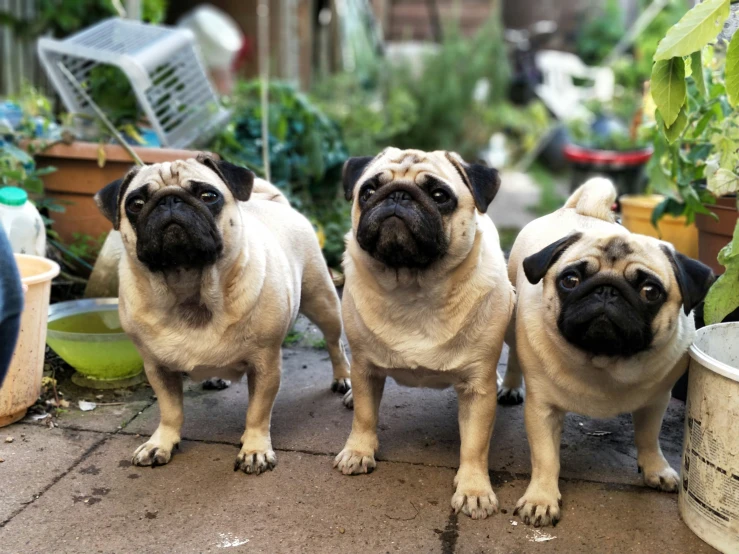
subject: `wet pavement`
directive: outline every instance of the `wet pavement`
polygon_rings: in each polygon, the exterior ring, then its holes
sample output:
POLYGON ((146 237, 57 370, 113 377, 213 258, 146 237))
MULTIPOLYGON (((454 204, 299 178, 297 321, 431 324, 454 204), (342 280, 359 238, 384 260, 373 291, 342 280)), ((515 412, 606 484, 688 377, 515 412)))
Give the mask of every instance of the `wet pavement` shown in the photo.
MULTIPOLYGON (((437 552, 441 553, 714 552, 683 524, 677 510, 677 496, 644 488, 637 470, 632 426, 629 416, 599 421, 572 415, 567 418, 562 447, 563 519, 556 528, 533 529, 512 515, 514 505, 527 486, 530 467, 521 406, 499 408, 490 454, 490 473, 502 510, 496 515, 480 522, 450 513, 452 482, 458 462, 459 439, 454 391, 407 389, 388 381, 380 413, 378 466, 373 474, 346 478, 332 469, 332 459, 341 448, 350 430, 352 414, 329 389, 332 374, 326 351, 296 345, 284 350, 284 374, 273 417, 272 436, 279 463, 273 471, 257 476, 232 471, 248 403, 246 383, 237 383, 222 391, 206 391, 198 384, 187 382, 183 442, 167 466, 152 469, 130 466, 131 453, 156 427, 159 410, 150 388, 145 388, 84 413, 73 405, 57 419, 58 427, 50 430, 44 421, 25 420, 0 430, 0 551, 4 553, 67 552, 262 552, 437 552)), ((662 428, 662 446, 668 459, 677 467, 681 453, 683 404, 673 400, 662 428)))

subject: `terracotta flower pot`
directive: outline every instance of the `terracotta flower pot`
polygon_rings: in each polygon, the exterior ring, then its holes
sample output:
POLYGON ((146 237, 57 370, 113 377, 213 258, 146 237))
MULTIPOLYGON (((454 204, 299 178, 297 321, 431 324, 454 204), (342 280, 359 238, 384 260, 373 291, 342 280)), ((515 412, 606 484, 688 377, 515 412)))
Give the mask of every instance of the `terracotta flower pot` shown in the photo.
POLYGON ((645 195, 633 196, 628 195, 620 197, 622 224, 631 232, 659 238, 673 244, 678 251, 692 258, 698 258, 698 230, 694 224, 687 225, 685 216, 677 217, 666 215, 659 220, 657 229, 651 224, 651 218, 654 208, 665 199, 659 195, 645 195))
MULTIPOLYGON (((102 168, 98 166, 98 143, 76 142, 70 145, 57 144, 35 155, 36 164, 40 168, 52 166, 58 170, 43 177, 46 194, 65 207, 65 212, 53 214, 53 229, 58 232, 63 242, 70 243, 74 240, 73 234, 78 233, 95 238, 112 229, 111 224, 99 211, 93 200, 93 195, 109 183, 121 177, 133 166, 134 162, 124 148, 118 145, 105 145, 105 163, 102 168)), ((149 164, 195 157, 199 151, 135 147, 134 150, 145 163, 149 164)))
POLYGON ((696 224, 698 231, 699 260, 712 268, 715 274, 720 276, 724 271, 724 267, 718 263, 717 258, 719 251, 731 241, 738 216, 736 200, 735 196, 726 196, 717 199, 717 203, 712 206, 706 206, 719 217, 718 221, 709 215, 697 214, 696 219, 696 224))

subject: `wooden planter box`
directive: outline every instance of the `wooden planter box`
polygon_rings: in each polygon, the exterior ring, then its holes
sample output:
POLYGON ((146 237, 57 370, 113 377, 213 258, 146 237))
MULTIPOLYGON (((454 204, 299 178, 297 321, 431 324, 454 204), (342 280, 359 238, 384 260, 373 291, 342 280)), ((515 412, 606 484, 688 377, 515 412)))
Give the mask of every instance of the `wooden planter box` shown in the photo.
MULTIPOLYGON (((101 169, 98 165, 98 143, 76 142, 70 145, 57 144, 35 155, 36 165, 40 168, 52 166, 58 170, 43 177, 45 194, 65 207, 65 213, 52 213, 54 221, 52 228, 60 235, 62 242, 69 244, 73 241, 75 232, 96 238, 112 229, 112 225, 99 211, 93 199, 94 194, 109 183, 123 176, 134 164, 126 150, 118 145, 105 145, 106 163, 101 169)), ((151 164, 195 157, 199 151, 156 148, 133 147, 134 150, 144 163, 151 164)))

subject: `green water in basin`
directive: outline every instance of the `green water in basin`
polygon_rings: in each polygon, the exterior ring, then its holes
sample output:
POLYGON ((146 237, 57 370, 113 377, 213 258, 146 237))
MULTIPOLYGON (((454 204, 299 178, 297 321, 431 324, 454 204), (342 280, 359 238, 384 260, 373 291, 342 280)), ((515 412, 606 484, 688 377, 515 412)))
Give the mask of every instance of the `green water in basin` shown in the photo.
POLYGON ((143 363, 135 347, 121 327, 117 306, 116 309, 102 309, 63 317, 48 322, 47 343, 58 355, 79 372, 92 379, 109 380, 123 379, 137 375, 143 367, 143 363))

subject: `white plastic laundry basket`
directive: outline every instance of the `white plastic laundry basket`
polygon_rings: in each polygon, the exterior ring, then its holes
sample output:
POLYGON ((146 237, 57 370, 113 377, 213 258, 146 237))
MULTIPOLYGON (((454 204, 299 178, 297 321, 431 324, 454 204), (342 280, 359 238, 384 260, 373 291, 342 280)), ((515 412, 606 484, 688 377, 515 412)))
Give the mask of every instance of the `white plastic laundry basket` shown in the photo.
POLYGON ((92 69, 101 64, 115 66, 121 69, 129 79, 139 105, 157 134, 163 146, 181 148, 205 141, 228 117, 228 113, 221 105, 208 79, 197 51, 193 34, 185 29, 176 29, 112 17, 61 41, 42 37, 38 42, 38 53, 44 67, 69 112, 94 114, 88 104, 76 91, 57 66, 61 62, 84 87, 92 69))

